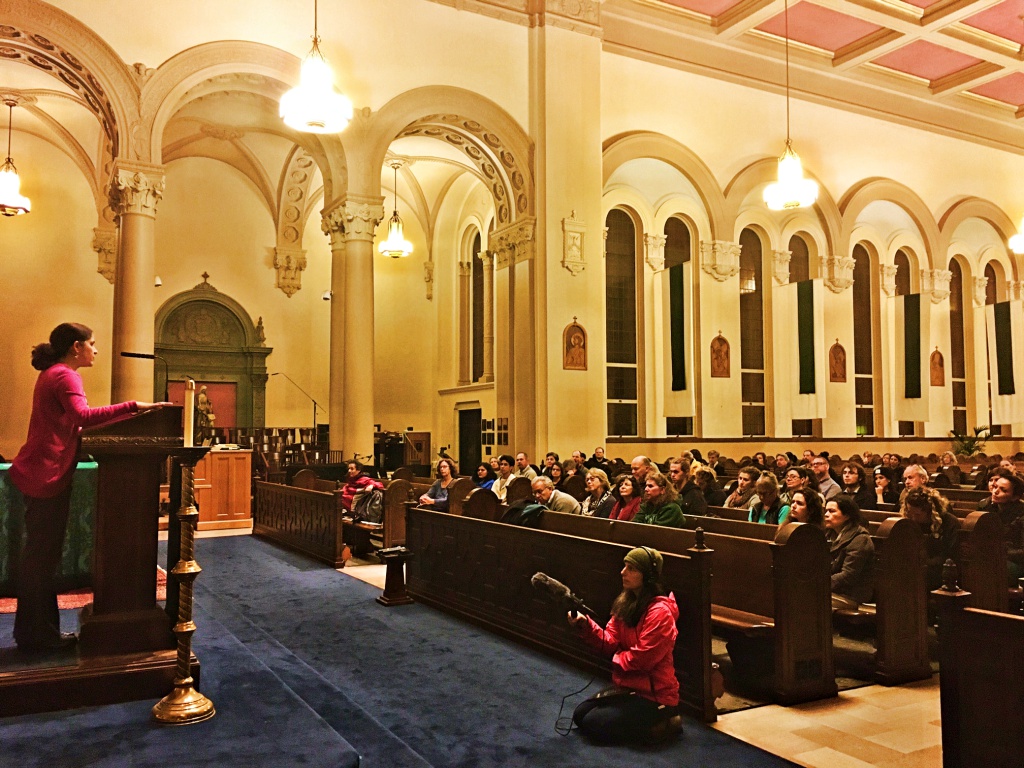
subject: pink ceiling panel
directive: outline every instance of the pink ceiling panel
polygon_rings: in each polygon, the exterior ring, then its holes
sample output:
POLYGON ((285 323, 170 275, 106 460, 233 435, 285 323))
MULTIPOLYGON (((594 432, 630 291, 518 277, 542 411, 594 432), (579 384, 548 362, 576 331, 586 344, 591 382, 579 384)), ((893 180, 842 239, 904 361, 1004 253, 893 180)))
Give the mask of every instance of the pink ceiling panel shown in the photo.
POLYGON ((970 92, 1000 101, 1017 107, 1024 106, 1024 73, 1017 72, 1008 76, 974 87, 970 92))
POLYGON ((703 14, 711 17, 715 17, 719 16, 731 8, 739 4, 743 0, 661 0, 663 3, 703 14))
POLYGON ((979 13, 964 19, 963 23, 967 25, 1020 44, 1024 44, 1024 25, 1020 18, 1024 11, 1024 0, 1008 0, 999 4, 986 9, 979 13))
POLYGON ((873 63, 898 71, 933 81, 981 62, 981 60, 934 44, 924 40, 917 40, 903 47, 875 59, 873 63))
MULTIPOLYGON (((800 2, 789 9, 789 31, 790 39, 835 53, 834 52, 881 29, 881 27, 808 2, 800 2)), ((755 28, 780 37, 785 37, 785 14, 778 14, 755 28)))

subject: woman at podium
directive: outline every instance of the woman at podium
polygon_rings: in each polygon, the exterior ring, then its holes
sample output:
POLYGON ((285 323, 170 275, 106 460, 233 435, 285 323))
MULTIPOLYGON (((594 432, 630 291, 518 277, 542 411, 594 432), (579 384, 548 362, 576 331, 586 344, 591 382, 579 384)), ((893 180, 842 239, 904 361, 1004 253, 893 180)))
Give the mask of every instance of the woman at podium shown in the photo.
POLYGON ((81 324, 61 323, 51 333, 48 341, 32 349, 32 366, 40 372, 35 386, 27 440, 14 460, 8 476, 25 497, 26 542, 18 573, 18 602, 13 635, 20 651, 28 652, 48 651, 73 645, 77 639, 74 634, 60 632, 56 593, 54 582, 61 555, 70 509, 71 483, 80 447, 82 427, 99 425, 124 416, 170 404, 131 401, 97 408, 89 408, 78 368, 93 366, 97 352, 92 330, 81 324))

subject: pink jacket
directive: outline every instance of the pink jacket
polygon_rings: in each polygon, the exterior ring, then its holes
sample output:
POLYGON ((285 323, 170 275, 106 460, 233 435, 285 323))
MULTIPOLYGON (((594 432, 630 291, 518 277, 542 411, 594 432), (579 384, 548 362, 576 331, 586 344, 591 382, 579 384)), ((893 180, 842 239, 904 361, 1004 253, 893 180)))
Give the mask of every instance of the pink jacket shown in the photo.
POLYGON ((613 667, 612 680, 616 685, 636 690, 641 696, 667 706, 677 706, 679 701, 679 684, 675 673, 673 651, 678 632, 676 622, 680 611, 673 594, 667 596, 655 597, 636 627, 630 627, 613 615, 604 630, 590 618, 582 628, 584 642, 604 654, 612 656, 613 667))
POLYGON ((79 373, 60 362, 39 373, 35 387, 27 441, 15 458, 9 474, 13 483, 26 496, 37 498, 53 498, 67 488, 78 456, 81 428, 105 423, 138 411, 136 401, 95 408, 89 407, 79 373))
POLYGON ((353 500, 357 492, 374 488, 380 490, 384 489, 383 483, 364 474, 361 474, 354 479, 348 480, 342 488, 341 503, 346 510, 351 511, 353 500))

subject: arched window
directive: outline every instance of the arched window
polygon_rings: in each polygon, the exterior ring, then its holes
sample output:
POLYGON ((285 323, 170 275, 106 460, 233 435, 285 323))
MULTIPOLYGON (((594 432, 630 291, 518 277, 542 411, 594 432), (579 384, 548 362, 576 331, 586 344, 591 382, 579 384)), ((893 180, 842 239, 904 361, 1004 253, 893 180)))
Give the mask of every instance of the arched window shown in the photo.
POLYGON ((863 245, 859 244, 853 248, 854 267, 853 276, 854 378, 855 384, 856 430, 858 436, 876 435, 874 419, 873 334, 873 297, 871 285, 871 260, 868 252, 863 245))
POLYGON ((608 434, 612 436, 637 436, 639 422, 637 332, 637 281, 636 277, 637 245, 636 227, 628 214, 621 210, 614 209, 607 214, 606 223, 608 231, 605 262, 606 276, 605 312, 606 316, 607 412, 608 434))
MULTIPOLYGON (((686 318, 691 313, 689 287, 686 283, 684 265, 690 262, 692 253, 690 228, 679 218, 669 218, 665 224, 665 267, 669 282, 668 332, 670 339, 670 358, 671 386, 674 391, 685 389, 692 361, 687 359, 686 318)), ((692 416, 666 416, 666 434, 670 436, 688 436, 694 434, 694 420, 692 416)))
POLYGON ((762 282, 763 245, 760 238, 754 230, 748 228, 742 231, 739 239, 741 247, 740 262, 741 377, 742 399, 742 430, 744 435, 766 436, 764 356, 764 328, 762 282))
POLYGON ((791 253, 789 269, 791 283, 802 282, 810 279, 810 258, 809 249, 806 241, 800 235, 795 235, 790 239, 788 247, 791 253))
POLYGON ((907 253, 904 249, 898 249, 893 260, 897 268, 895 279, 897 296, 903 296, 911 294, 911 286, 910 259, 907 253))
POLYGON ((950 329, 950 372, 953 408, 953 430, 958 434, 967 434, 967 406, 965 332, 963 273, 956 259, 950 259, 949 269, 952 274, 950 282, 950 313, 949 317, 950 329))

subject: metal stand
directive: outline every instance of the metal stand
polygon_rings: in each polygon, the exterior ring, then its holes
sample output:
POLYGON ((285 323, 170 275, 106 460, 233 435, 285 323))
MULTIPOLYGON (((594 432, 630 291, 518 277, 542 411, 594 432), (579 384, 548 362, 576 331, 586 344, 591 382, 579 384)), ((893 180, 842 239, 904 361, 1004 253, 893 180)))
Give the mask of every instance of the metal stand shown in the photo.
POLYGON ((179 583, 179 602, 178 619, 172 630, 177 637, 177 667, 173 690, 152 708, 153 716, 156 721, 164 724, 183 725, 205 721, 216 715, 213 702, 195 689, 191 672, 191 638, 197 627, 192 619, 194 582, 201 570, 194 558, 194 543, 198 514, 194 501, 194 474, 195 466, 209 448, 196 448, 186 448, 181 457, 182 486, 181 491, 181 507, 177 515, 180 526, 180 558, 172 570, 179 583))

